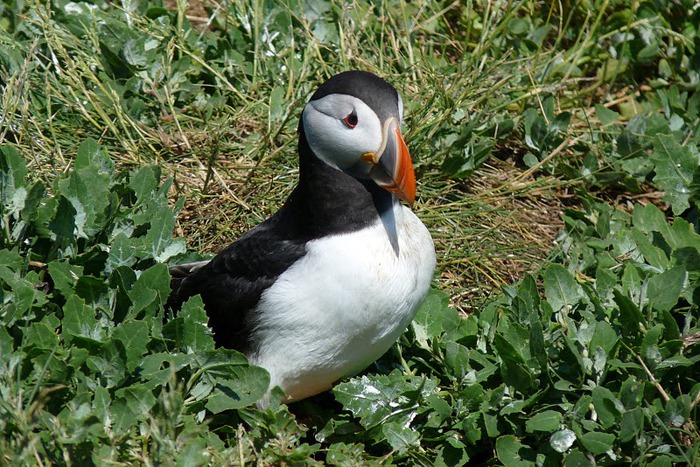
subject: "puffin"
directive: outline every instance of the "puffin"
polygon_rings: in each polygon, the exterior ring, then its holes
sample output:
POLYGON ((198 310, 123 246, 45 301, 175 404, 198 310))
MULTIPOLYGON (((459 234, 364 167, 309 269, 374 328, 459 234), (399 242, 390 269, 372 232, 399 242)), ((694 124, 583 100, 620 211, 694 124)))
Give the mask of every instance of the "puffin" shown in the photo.
MULTIPOLYGON (((299 182, 278 211, 218 253, 212 260, 170 266, 172 290, 168 305, 174 313, 192 296, 201 295, 216 345, 243 352, 251 364, 265 368, 270 374, 270 390, 278 385, 286 395, 284 402, 298 401, 330 389, 338 380, 359 373, 386 352, 406 329, 429 290, 436 264, 435 246, 428 230, 411 209, 416 195, 416 181, 410 154, 401 132, 403 102, 396 89, 385 80, 369 72, 354 70, 336 74, 318 87, 303 110, 298 128, 299 182)), ((258 404, 262 409, 269 403, 270 391, 258 404)))

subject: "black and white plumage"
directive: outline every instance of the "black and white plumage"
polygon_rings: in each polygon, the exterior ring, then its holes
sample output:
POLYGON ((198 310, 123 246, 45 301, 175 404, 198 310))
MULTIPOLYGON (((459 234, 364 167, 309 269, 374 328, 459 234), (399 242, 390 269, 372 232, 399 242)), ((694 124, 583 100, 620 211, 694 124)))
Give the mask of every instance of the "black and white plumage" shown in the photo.
POLYGON ((238 239, 210 261, 172 267, 172 309, 177 310, 190 296, 201 294, 218 345, 243 351, 252 363, 267 368, 271 377, 270 388, 279 385, 291 400, 299 400, 330 388, 337 379, 359 372, 387 351, 405 329, 427 293, 435 266, 435 253, 431 236, 423 224, 399 199, 412 204, 415 196, 415 179, 408 151, 401 135, 402 101, 393 86, 369 72, 349 71, 332 77, 318 88, 303 111, 299 129, 299 182, 279 212, 238 239))

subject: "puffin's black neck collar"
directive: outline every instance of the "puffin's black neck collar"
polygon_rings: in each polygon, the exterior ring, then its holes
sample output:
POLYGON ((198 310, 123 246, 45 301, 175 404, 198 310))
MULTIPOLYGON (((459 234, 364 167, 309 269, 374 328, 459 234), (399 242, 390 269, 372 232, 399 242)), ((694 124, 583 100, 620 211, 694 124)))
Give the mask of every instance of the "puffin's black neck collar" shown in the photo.
POLYGON ((318 158, 309 147, 302 126, 299 130, 299 183, 279 212, 274 216, 276 221, 289 231, 294 232, 293 236, 305 241, 330 235, 356 231, 376 223, 386 210, 392 209, 394 200, 391 194, 370 181, 362 182, 348 174, 330 166, 318 158))

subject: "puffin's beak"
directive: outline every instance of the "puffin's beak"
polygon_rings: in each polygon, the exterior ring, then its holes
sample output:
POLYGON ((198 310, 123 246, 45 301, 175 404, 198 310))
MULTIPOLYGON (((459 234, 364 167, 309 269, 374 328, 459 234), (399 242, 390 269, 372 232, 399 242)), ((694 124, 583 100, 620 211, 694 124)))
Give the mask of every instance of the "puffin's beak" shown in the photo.
POLYGON ((362 156, 362 160, 372 165, 369 174, 370 178, 379 186, 385 189, 412 206, 416 196, 416 181, 410 154, 401 134, 397 120, 392 118, 385 123, 383 135, 382 148, 376 153, 367 153, 362 156))

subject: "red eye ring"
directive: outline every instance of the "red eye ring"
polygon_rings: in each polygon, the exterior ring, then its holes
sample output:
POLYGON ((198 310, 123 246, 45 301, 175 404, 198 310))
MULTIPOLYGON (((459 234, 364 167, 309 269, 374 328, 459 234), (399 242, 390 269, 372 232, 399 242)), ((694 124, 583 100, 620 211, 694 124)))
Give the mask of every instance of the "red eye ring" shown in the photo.
POLYGON ((342 121, 348 128, 353 129, 357 126, 358 122, 358 118, 356 113, 354 109, 352 112, 342 119, 342 121))

